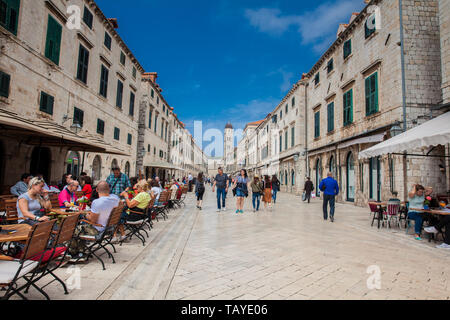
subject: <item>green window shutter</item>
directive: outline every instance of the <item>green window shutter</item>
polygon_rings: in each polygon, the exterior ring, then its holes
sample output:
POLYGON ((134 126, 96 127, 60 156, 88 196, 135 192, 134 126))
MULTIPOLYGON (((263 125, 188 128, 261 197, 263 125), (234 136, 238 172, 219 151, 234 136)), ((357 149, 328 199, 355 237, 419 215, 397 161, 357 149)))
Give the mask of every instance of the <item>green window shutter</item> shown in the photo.
POLYGON ((114 129, 114 139, 116 140, 120 140, 120 129, 116 127, 114 129))
POLYGON ((133 144, 132 143, 132 135, 130 134, 128 134, 127 143, 129 145, 133 144))
POLYGON ((320 136, 320 111, 319 111, 315 113, 315 138, 321 137, 320 136))
POLYGON ((373 114, 377 112, 378 112, 378 76, 377 72, 365 79, 365 86, 366 108, 366 116, 373 114))
POLYGON ((83 127, 84 117, 84 111, 75 107, 74 106, 74 110, 73 123, 78 122, 78 125, 79 123, 81 127, 83 127))
POLYGON ((20 0, 0 0, 0 24, 6 29, 15 35, 17 35, 17 31, 18 21, 20 6, 20 0))
POLYGON ((328 132, 332 132, 334 129, 334 101, 327 106, 327 110, 328 118, 327 116, 328 128, 328 132))
POLYGON ((83 20, 90 29, 92 29, 93 23, 93 15, 85 5, 84 10, 83 20))
POLYGON ((105 33, 104 45, 110 50, 111 50, 111 46, 112 42, 111 36, 106 32, 105 33))
POLYGON ((2 72, 0 70, 0 96, 8 98, 9 97, 10 81, 10 75, 2 72))
POLYGON ((157 130, 157 125, 158 117, 159 116, 155 115, 155 122, 154 131, 156 134, 157 130))
POLYGON ((346 59, 352 52, 351 40, 352 39, 348 40, 344 43, 344 59, 346 59))
POLYGON ((288 131, 286 131, 285 134, 285 150, 289 149, 288 148, 288 131))
POLYGON ((344 126, 351 124, 353 121, 353 89, 350 90, 344 94, 344 126))
POLYGON ((101 67, 100 87, 100 95, 101 95, 106 98, 107 97, 108 85, 109 71, 103 64, 101 67))
POLYGON ((152 88, 151 93, 151 97, 154 98, 154 91, 152 88))
POLYGON ((78 66, 77 75, 77 79, 81 81, 86 84, 87 83, 87 79, 89 60, 89 52, 86 48, 81 45, 80 45, 79 49, 78 66))
POLYGON ((123 96, 123 83, 119 80, 118 79, 117 92, 116 101, 116 105, 117 107, 122 108, 123 96))
POLYGON ((123 65, 125 65, 126 59, 126 57, 124 53, 122 52, 121 51, 120 58, 120 63, 123 65))
POLYGON ((279 138, 279 151, 281 154, 282 150, 282 135, 280 135, 279 138))
POLYGON ((334 68, 334 62, 332 58, 328 63, 327 66, 327 73, 330 73, 334 68))
POLYGON ((61 41, 62 31, 62 27, 50 14, 48 17, 48 23, 46 43, 45 56, 59 66, 60 53, 61 41))
POLYGON ((40 104, 40 111, 44 112, 48 114, 53 115, 54 97, 47 94, 48 93, 42 92, 41 91, 40 104))
POLYGON ((103 135, 104 135, 104 128, 105 124, 103 120, 99 119, 98 118, 97 125, 97 133, 103 135))
POLYGON ((130 92, 130 100, 129 115, 134 116, 134 112, 135 98, 135 94, 132 92, 130 92))
POLYGON ((152 126, 152 112, 150 109, 149 114, 149 125, 148 126, 150 130, 152 126))
POLYGON ((291 147, 294 147, 295 145, 295 127, 292 127, 291 130, 291 147))

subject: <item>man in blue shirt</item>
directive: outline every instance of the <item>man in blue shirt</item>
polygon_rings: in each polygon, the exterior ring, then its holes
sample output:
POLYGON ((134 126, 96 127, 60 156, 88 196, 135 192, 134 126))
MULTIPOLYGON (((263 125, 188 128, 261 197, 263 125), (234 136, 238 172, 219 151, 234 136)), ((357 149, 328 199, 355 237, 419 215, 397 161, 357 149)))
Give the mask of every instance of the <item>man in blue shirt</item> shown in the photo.
POLYGON ((110 187, 110 193, 119 196, 123 191, 127 191, 132 187, 129 179, 127 175, 122 173, 121 174, 120 168, 116 167, 115 167, 113 168, 112 169, 113 173, 108 177, 106 181, 110 187))
POLYGON ((337 181, 332 177, 332 173, 329 172, 327 178, 322 180, 318 188, 323 191, 324 195, 323 202, 323 208, 324 220, 328 220, 328 202, 330 205, 330 218, 331 222, 334 222, 335 200, 335 196, 339 195, 339 187, 337 181))

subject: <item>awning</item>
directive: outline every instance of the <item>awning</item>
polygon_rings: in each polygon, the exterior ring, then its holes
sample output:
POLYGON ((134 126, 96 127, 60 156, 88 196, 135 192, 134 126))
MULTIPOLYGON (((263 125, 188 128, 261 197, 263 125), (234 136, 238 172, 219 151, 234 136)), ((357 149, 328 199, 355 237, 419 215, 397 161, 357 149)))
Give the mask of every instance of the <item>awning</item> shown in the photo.
POLYGON ((399 153, 420 148, 425 148, 440 145, 444 145, 450 143, 450 112, 446 113, 412 129, 363 151, 359 152, 359 159, 376 157, 382 155, 395 153, 399 153))
POLYGON ((173 164, 166 162, 144 162, 144 167, 158 168, 163 169, 168 169, 181 170, 185 170, 173 164))
POLYGON ((363 137, 352 140, 342 143, 338 145, 338 149, 340 149, 348 147, 354 145, 368 143, 382 142, 383 141, 384 133, 380 133, 382 134, 377 134, 365 137, 363 137))
POLYGON ((48 120, 32 120, 24 118, 13 112, 2 109, 0 109, 0 126, 3 137, 18 138, 24 143, 28 145, 32 145, 50 147, 68 147, 70 150, 77 151, 114 154, 119 155, 130 156, 126 152, 106 143, 100 139, 91 135, 87 136, 77 135, 65 127, 48 120))

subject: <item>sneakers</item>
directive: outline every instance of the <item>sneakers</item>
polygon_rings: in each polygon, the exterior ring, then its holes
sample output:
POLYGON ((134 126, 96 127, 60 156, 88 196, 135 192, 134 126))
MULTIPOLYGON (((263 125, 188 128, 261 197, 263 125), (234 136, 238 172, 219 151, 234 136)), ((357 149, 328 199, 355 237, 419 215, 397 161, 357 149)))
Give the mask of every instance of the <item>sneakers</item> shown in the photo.
POLYGON ((330 220, 333 224, 334 220, 334 217, 332 216, 331 215, 330 220))
POLYGON ((437 234, 438 232, 438 230, 433 226, 431 227, 427 227, 423 229, 428 233, 432 233, 437 234))
POLYGON ((436 248, 445 249, 450 249, 450 245, 445 243, 441 243, 443 244, 436 246, 436 248))
POLYGON ((242 210, 240 210, 240 213, 243 214, 245 212, 242 210))
POLYGON ((240 212, 240 210, 236 210, 236 212, 234 213, 239 214, 240 212))
POLYGON ((224 208, 223 206, 222 211, 226 211, 227 210, 225 206, 224 208))

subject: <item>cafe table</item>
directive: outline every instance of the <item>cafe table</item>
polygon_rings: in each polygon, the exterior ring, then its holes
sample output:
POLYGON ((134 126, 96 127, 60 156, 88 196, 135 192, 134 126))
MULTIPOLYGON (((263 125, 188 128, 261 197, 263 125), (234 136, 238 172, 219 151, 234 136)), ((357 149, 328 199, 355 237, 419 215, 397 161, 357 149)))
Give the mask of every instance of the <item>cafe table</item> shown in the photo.
POLYGON ((50 212, 45 215, 49 216, 53 216, 55 215, 62 216, 68 216, 78 214, 86 214, 90 212, 88 211, 66 211, 66 209, 61 209, 57 208, 59 209, 50 209, 50 212))
POLYGON ((443 210, 437 209, 422 209, 410 208, 410 211, 425 213, 430 213, 428 214, 444 216, 450 215, 450 211, 443 210))
POLYGON ((30 231, 32 227, 30 225, 26 224, 15 224, 13 225, 3 225, 1 226, 2 230, 8 230, 12 231, 15 230, 16 232, 10 234, 6 234, 0 233, 0 243, 11 242, 17 242, 26 241, 29 237, 29 231, 30 231))
MULTIPOLYGON (((378 222, 378 229, 380 229, 381 222, 383 219, 383 213, 384 213, 387 206, 388 206, 388 202, 372 201, 367 203, 370 205, 378 206, 377 207, 378 209, 376 213, 373 218, 372 223, 372 227, 373 225, 373 223, 376 219, 378 222)), ((404 208, 406 204, 405 200, 400 202, 401 207, 400 209, 404 208)), ((402 212, 402 210, 399 211, 402 212)))

